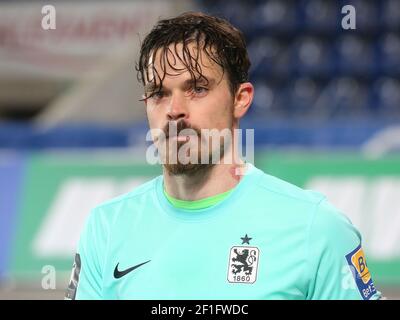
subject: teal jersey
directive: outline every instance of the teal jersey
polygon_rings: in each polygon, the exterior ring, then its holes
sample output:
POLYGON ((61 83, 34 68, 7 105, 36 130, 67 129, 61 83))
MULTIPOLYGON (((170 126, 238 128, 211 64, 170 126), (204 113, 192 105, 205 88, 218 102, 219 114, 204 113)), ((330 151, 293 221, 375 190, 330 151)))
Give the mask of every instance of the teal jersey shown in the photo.
POLYGON ((142 185, 131 192, 96 207, 90 214, 80 238, 73 271, 66 298, 75 299, 377 299, 382 296, 374 287, 361 245, 361 236, 348 219, 334 207, 319 193, 304 190, 265 173, 248 163, 247 172, 233 190, 221 201, 204 209, 188 210, 174 207, 165 196, 163 189, 163 176, 158 177, 142 185))

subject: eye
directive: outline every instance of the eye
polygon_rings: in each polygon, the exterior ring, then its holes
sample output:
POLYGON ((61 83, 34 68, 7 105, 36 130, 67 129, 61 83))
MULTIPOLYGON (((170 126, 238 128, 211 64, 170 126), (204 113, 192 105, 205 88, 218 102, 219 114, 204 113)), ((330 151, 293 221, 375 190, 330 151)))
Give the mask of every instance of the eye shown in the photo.
POLYGON ((156 91, 158 92, 151 93, 150 98, 154 99, 155 100, 159 100, 163 98, 164 96, 165 98, 165 93, 162 91, 156 91))
POLYGON ((208 92, 208 89, 204 87, 194 87, 192 90, 194 94, 199 95, 203 95, 208 92))

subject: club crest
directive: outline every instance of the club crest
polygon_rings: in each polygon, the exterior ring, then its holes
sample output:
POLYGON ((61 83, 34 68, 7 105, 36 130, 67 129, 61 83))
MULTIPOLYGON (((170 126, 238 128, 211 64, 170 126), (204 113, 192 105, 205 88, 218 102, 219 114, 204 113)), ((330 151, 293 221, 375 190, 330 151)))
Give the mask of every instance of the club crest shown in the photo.
MULTIPOLYGON (((255 282, 257 277, 257 270, 259 258, 259 250, 257 247, 249 246, 235 246, 230 249, 228 272, 228 281, 231 283, 246 283, 251 284, 255 282)), ((250 238, 246 237, 242 239, 244 243, 249 243, 250 238)))

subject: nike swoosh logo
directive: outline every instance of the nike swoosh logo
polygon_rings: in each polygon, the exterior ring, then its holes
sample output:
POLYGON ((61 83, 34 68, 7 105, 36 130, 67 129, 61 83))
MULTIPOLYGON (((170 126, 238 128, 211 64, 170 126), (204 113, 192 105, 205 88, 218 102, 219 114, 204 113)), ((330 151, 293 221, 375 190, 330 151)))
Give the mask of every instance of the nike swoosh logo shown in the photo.
POLYGON ((129 268, 125 270, 121 271, 118 270, 119 262, 116 266, 114 270, 114 278, 116 278, 117 279, 122 277, 134 270, 143 265, 151 261, 152 260, 148 260, 148 261, 142 263, 129 268))

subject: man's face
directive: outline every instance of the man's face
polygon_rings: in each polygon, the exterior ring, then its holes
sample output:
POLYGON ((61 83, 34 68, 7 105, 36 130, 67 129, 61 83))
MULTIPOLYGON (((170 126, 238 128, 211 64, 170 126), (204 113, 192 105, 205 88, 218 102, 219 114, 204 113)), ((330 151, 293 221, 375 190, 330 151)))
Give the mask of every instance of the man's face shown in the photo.
MULTIPOLYGON (((192 174, 203 168, 209 167, 213 153, 219 153, 219 161, 226 149, 222 148, 228 139, 218 139, 219 143, 200 135, 204 129, 214 129, 214 133, 222 131, 225 137, 229 136, 226 129, 232 130, 236 123, 233 117, 233 100, 226 74, 222 72, 222 68, 209 58, 204 52, 200 52, 198 62, 201 67, 202 74, 208 81, 206 82, 196 74, 197 81, 196 86, 193 82, 192 76, 182 62, 184 59, 181 47, 178 43, 176 53, 173 45, 168 52, 168 62, 163 64, 165 70, 161 69, 160 51, 156 54, 153 64, 161 78, 166 70, 160 93, 156 93, 153 97, 145 99, 150 130, 159 129, 157 133, 153 133, 153 139, 165 164, 165 168, 172 174, 192 174), (186 160, 182 160, 182 155, 186 156, 186 160), (185 163, 188 158, 190 163, 185 163)), ((145 94, 147 96, 154 92, 158 92, 159 87, 155 87, 153 81, 154 77, 150 67, 149 79, 146 79, 145 94)), ((187 45, 193 57, 197 55, 196 47, 192 45, 187 45)))

